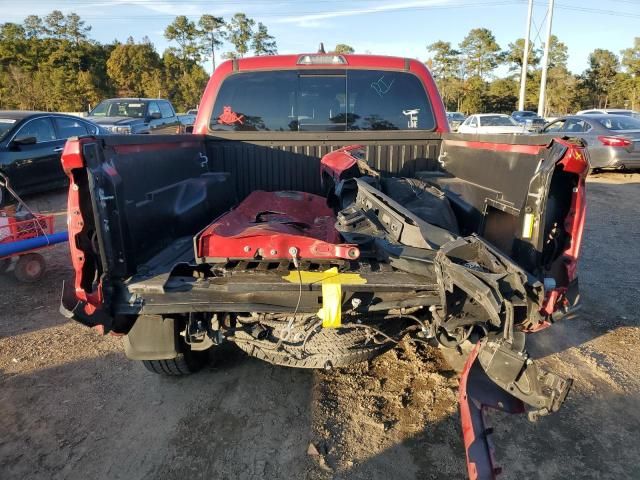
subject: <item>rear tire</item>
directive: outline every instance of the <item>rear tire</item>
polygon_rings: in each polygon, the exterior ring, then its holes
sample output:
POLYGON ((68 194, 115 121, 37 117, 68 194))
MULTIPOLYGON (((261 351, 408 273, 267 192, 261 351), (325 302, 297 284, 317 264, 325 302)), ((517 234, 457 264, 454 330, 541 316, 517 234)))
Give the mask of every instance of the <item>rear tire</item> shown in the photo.
MULTIPOLYGON (((274 348, 276 343, 268 340, 256 340, 244 332, 236 332, 236 345, 247 354, 275 365, 299 368, 321 369, 343 367, 370 360, 390 349, 395 345, 393 343, 377 344, 372 342, 366 343, 367 336, 364 330, 352 328, 342 328, 338 329, 322 328, 319 332, 312 336, 307 343, 305 349, 302 348, 302 341, 295 345, 283 344, 281 349, 274 348)), ((384 332, 393 335, 398 329, 390 325, 391 331, 384 332)))
POLYGON ((28 253, 19 257, 14 268, 14 274, 18 281, 29 283, 34 283, 41 279, 45 272, 46 268, 46 264, 42 255, 35 253, 28 253))
POLYGON ((198 371, 204 367, 208 362, 208 351, 194 352, 189 350, 183 353, 178 353, 176 358, 164 360, 143 360, 142 363, 149 372, 167 376, 180 376, 189 375, 198 371))

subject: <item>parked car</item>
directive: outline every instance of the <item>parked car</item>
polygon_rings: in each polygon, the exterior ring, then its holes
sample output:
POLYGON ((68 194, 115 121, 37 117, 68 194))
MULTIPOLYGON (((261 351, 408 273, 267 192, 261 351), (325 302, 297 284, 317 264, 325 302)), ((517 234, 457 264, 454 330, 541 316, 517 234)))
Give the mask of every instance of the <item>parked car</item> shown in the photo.
MULTIPOLYGON (((470 475, 490 479, 496 471, 481 408, 487 404, 515 412, 531 404, 533 417, 559 410, 572 382, 542 368, 524 350, 525 332, 540 330, 561 319, 578 301, 577 262, 584 219, 586 163, 580 142, 529 135, 487 136, 477 141, 451 133, 435 82, 422 61, 371 55, 306 54, 245 58, 224 62, 215 71, 203 95, 192 136, 124 138, 120 136, 80 139, 69 145, 62 161, 71 181, 68 203, 69 246, 76 279, 63 291, 61 312, 98 331, 124 334, 125 353, 157 374, 178 375, 195 372, 227 342, 266 362, 290 367, 331 369, 370 359, 393 347, 403 337, 455 349, 468 340, 478 345, 462 373, 459 398, 470 475)), ((508 115, 489 115, 500 123, 522 131, 508 115)))
POLYGON ((519 124, 511 117, 505 114, 475 114, 468 117, 458 128, 457 133, 489 134, 506 134, 523 133, 527 128, 523 125, 519 124))
MULTIPOLYGON (((65 142, 69 137, 104 134, 109 133, 97 125, 75 116, 45 112, 23 111, 0 111, 0 170, 9 180, 11 186, 19 194, 33 193, 67 185, 68 181, 61 167, 60 159, 65 142)), ((0 207, 9 200, 7 192, 0 188, 0 207)))
POLYGON ((585 140, 589 163, 591 170, 606 169, 640 169, 640 120, 629 116, 609 114, 586 114, 584 115, 566 116, 548 124, 539 132, 542 134, 563 135, 580 137, 585 140))
POLYGON ((544 126, 546 122, 544 118, 540 117, 536 112, 530 111, 515 111, 510 115, 519 125, 524 125, 526 129, 530 131, 534 131, 538 130, 544 126))
POLYGON ((463 123, 466 117, 463 113, 459 112, 448 112, 446 113, 449 124, 452 131, 457 131, 458 127, 463 123))
POLYGON ((577 112, 576 115, 591 115, 608 114, 629 116, 640 119, 640 112, 632 110, 626 109, 589 109, 587 110, 582 110, 577 112))
POLYGON ((192 132, 196 117, 196 114, 192 113, 187 113, 185 114, 178 114, 177 116, 180 122, 184 128, 184 132, 182 133, 186 132, 190 133, 192 132))
POLYGON ((169 134, 184 133, 184 127, 178 118, 172 105, 168 100, 143 98, 116 98, 105 100, 97 105, 86 118, 117 134, 169 134))

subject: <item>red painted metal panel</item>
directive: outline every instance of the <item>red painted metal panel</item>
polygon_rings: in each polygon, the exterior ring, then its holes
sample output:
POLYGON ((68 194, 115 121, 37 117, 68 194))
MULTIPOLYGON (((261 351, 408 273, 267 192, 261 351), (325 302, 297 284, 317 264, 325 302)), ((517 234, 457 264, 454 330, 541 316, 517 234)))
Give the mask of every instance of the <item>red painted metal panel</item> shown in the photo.
MULTIPOLYGON (((449 132, 449 127, 444 106, 436 85, 430 73, 425 65, 417 60, 394 57, 374 55, 343 55, 347 61, 347 65, 335 64, 328 64, 298 65, 299 55, 275 55, 269 56, 253 57, 235 60, 235 65, 238 71, 274 70, 293 69, 311 69, 315 70, 324 69, 332 70, 339 69, 376 69, 400 71, 409 71, 418 77, 422 83, 430 100, 436 122, 436 132, 444 133, 449 132)), ((209 123, 217 94, 221 85, 225 78, 234 73, 234 61, 226 61, 217 68, 210 79, 201 100, 197 117, 194 126, 194 133, 205 134, 209 132, 209 123)))
POLYGON ((335 217, 323 197, 303 192, 282 191, 278 192, 254 191, 238 207, 220 217, 196 237, 197 256, 201 258, 266 259, 283 259, 295 257, 305 259, 355 259, 359 257, 359 249, 354 245, 340 243, 340 237, 334 227, 335 217))
POLYGON ((501 143, 474 141, 450 140, 446 140, 446 144, 453 146, 484 150, 515 153, 529 154, 533 155, 537 154, 546 147, 546 143, 543 145, 524 145, 501 143))
POLYGON ((82 287, 84 266, 86 261, 85 252, 78 247, 79 243, 76 239, 83 231, 85 224, 81 209, 80 189, 74 176, 74 170, 84 168, 84 162, 82 151, 83 145, 96 141, 91 136, 67 141, 61 159, 64 170, 68 176, 70 181, 67 210, 67 221, 69 236, 69 246, 72 263, 75 273, 75 291, 77 299, 86 302, 85 313, 93 314, 103 301, 101 280, 93 291, 88 292, 82 287))

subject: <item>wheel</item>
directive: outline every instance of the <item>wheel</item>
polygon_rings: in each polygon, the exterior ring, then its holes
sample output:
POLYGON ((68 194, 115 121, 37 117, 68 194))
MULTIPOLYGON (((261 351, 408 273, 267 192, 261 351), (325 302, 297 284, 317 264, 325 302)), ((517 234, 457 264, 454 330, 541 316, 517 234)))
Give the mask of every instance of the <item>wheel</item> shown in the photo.
MULTIPOLYGON (((311 336, 304 347, 302 340, 296 344, 283 344, 281 348, 275 348, 275 343, 268 340, 256 340, 244 332, 236 332, 235 344, 249 355, 260 359, 272 364, 297 368, 304 368, 319 369, 335 367, 343 367, 372 359, 393 347, 393 343, 379 344, 367 341, 367 334, 364 330, 352 328, 332 329, 316 329, 317 333, 311 336)), ((394 334, 388 330, 387 334, 394 334)))
POLYGON ((28 253, 19 257, 14 269, 14 275, 20 282, 31 283, 38 281, 43 275, 46 268, 46 264, 44 259, 40 254, 34 253, 28 253))
POLYGON ((173 359, 163 360, 143 360, 142 362, 146 369, 153 373, 169 376, 182 376, 191 374, 196 372, 203 368, 208 362, 208 351, 203 351, 195 352, 188 350, 182 353, 178 353, 177 357, 173 359))

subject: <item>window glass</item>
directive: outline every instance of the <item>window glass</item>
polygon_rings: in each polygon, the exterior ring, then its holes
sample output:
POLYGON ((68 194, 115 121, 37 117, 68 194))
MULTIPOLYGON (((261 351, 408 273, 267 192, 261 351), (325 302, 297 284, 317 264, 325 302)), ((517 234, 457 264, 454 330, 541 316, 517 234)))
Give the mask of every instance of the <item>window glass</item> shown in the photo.
POLYGON ((162 115, 162 118, 169 118, 174 116, 174 114, 173 110, 171 106, 168 102, 160 102, 159 105, 160 111, 162 115))
POLYGON ((148 106, 148 110, 147 115, 150 116, 155 113, 161 113, 158 104, 155 102, 150 102, 148 106))
POLYGON ((478 126, 478 122, 477 117, 472 117, 470 121, 469 122, 469 126, 473 127, 477 127, 478 126))
POLYGON ((392 72, 369 70, 342 70, 313 72, 288 70, 284 71, 253 72, 235 74, 224 81, 217 96, 210 124, 210 129, 233 131, 320 131, 433 129, 436 123, 424 88, 418 78, 405 72, 392 72))
POLYGON ((95 125, 90 123, 84 122, 83 121, 83 125, 86 127, 89 134, 96 135, 100 133, 99 130, 99 128, 95 125))
POLYGON ((549 125, 544 131, 547 132, 556 132, 563 131, 564 129, 565 120, 559 120, 549 125))
POLYGON ((20 129, 15 138, 35 137, 37 143, 41 143, 55 140, 56 138, 53 126, 48 118, 40 118, 38 119, 32 120, 20 129))
POLYGON ((511 117, 504 115, 489 115, 480 117, 480 126, 518 126, 517 122, 514 121, 511 117))
POLYGON ((536 117, 537 115, 538 114, 532 111, 516 111, 512 113, 512 116, 529 117, 536 117))
POLYGON ((578 126, 582 129, 579 131, 584 132, 588 132, 592 128, 587 122, 583 120, 580 120, 576 123, 578 123, 578 126))
POLYGON ((0 141, 2 140, 13 127, 16 122, 16 120, 14 119, 10 119, 0 118, 0 141))
POLYGON ((56 125, 58 135, 57 136, 58 139, 66 139, 73 136, 78 136, 87 135, 88 131, 84 123, 78 120, 56 117, 54 121, 56 125))
POLYGON ((143 118, 145 111, 145 103, 140 101, 132 100, 133 101, 121 100, 108 100, 100 103, 90 113, 91 116, 111 117, 116 116, 136 118, 143 118))
POLYGON ((608 129, 613 130, 640 130, 640 120, 636 119, 632 117, 628 117, 618 116, 613 115, 606 118, 601 118, 597 120, 601 125, 608 129))
POLYGON ((575 119, 567 119, 565 123, 564 128, 560 131, 571 133, 580 133, 584 132, 585 125, 584 121, 579 120, 575 119))

